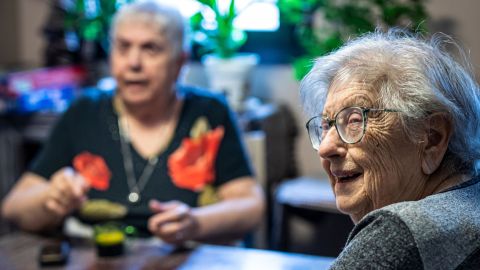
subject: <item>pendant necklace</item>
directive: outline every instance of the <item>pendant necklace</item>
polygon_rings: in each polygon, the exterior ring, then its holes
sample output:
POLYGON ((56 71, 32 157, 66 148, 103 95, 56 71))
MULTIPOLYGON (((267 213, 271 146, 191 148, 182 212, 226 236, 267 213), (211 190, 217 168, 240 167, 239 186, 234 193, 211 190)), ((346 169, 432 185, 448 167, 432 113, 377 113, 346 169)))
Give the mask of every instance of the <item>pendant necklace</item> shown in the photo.
MULTIPOLYGON (((133 160, 130 147, 131 141, 128 122, 126 117, 120 114, 118 117, 118 125, 121 148, 121 152, 123 159, 124 167, 126 175, 129 192, 127 199, 131 204, 138 204, 141 200, 141 194, 151 177, 159 160, 158 154, 149 158, 138 180, 136 179, 133 160)), ((171 112, 170 117, 174 116, 178 113, 179 105, 176 101, 177 95, 174 91, 172 97, 172 102, 168 103, 171 109, 167 110, 171 112)), ((121 103, 119 103, 117 98, 115 105, 118 111, 123 111, 123 107, 121 103)), ((171 127, 171 125, 167 125, 165 128, 164 134, 168 134, 171 127)))
MULTIPOLYGON (((130 137, 128 127, 128 121, 125 126, 122 123, 122 117, 118 117, 118 124, 120 136, 121 150, 127 182, 129 189, 129 193, 126 199, 132 204, 138 204, 141 200, 141 193, 145 187, 149 180, 158 162, 158 156, 154 156, 148 159, 148 161, 144 168, 142 173, 137 181, 135 175, 132 156, 129 147, 130 137)), ((127 119, 123 120, 126 121, 127 119)))

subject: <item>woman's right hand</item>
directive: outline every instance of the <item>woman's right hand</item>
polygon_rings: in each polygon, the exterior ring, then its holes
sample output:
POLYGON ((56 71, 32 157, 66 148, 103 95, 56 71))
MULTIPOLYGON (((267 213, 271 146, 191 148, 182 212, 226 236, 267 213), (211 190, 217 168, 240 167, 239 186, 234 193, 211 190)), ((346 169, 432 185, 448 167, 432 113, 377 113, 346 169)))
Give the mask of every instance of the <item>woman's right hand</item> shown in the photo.
POLYGON ((73 210, 78 209, 87 198, 86 194, 90 188, 90 186, 86 180, 79 174, 69 167, 65 167, 53 174, 49 182, 49 186, 46 193, 45 207, 49 211, 59 217, 63 217, 71 213, 73 210))

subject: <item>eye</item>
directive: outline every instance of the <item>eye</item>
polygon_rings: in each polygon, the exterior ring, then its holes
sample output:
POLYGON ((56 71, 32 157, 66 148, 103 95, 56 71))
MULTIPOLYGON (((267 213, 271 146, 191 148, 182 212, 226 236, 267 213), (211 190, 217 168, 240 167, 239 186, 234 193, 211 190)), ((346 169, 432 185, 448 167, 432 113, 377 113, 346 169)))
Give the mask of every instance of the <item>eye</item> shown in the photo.
POLYGON ((330 129, 330 125, 329 120, 328 118, 322 118, 320 125, 319 129, 320 127, 324 132, 329 130, 330 129))
POLYGON ((363 122, 363 118, 360 112, 358 112, 354 111, 347 115, 346 120, 347 118, 347 124, 350 125, 361 124, 363 122))
POLYGON ((152 43, 148 43, 143 46, 143 51, 147 53, 147 54, 152 56, 156 55, 160 53, 164 50, 164 47, 158 44, 152 43))
POLYGON ((125 41, 119 40, 114 43, 114 46, 117 51, 123 54, 124 53, 130 48, 130 43, 129 43, 125 41))

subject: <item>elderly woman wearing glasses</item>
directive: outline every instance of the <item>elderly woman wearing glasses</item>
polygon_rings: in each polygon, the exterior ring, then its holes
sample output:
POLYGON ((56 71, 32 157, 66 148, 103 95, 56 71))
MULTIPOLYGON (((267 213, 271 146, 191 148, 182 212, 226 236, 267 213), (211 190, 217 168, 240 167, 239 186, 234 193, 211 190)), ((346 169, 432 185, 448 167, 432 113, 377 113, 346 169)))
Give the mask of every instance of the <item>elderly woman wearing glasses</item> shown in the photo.
POLYGON ((312 116, 306 125, 314 148, 318 153, 331 183, 339 210, 350 215, 356 225, 351 233, 343 251, 332 265, 332 269, 450 269, 480 267, 480 179, 479 175, 480 143, 480 90, 468 68, 456 61, 445 50, 444 45, 448 38, 437 36, 428 41, 397 30, 386 33, 373 33, 352 41, 332 54, 319 58, 301 86, 301 97, 306 112, 312 116))

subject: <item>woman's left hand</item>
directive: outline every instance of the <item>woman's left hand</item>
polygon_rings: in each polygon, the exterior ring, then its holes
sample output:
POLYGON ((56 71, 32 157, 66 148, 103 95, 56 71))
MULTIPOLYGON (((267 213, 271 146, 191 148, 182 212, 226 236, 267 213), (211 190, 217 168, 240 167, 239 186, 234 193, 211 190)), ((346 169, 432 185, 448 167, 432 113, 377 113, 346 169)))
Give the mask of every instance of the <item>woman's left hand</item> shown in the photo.
POLYGON ((150 200, 149 205, 151 210, 154 214, 148 221, 148 228, 152 234, 157 236, 166 242, 174 244, 179 244, 185 242, 183 241, 194 239, 197 233, 199 225, 198 221, 194 215, 193 215, 190 207, 184 203, 178 201, 160 202, 156 200, 150 200))

